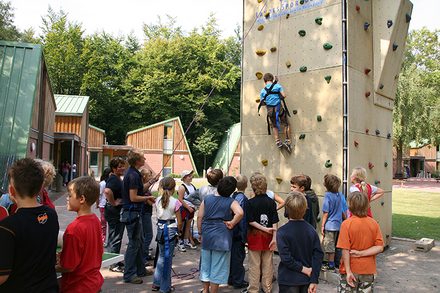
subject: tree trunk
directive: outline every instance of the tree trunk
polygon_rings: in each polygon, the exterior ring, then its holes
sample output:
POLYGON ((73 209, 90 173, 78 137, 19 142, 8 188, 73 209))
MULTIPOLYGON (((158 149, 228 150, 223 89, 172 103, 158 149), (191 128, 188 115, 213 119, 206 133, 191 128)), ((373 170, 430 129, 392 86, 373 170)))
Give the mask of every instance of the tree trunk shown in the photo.
POLYGON ((403 164, 403 142, 400 138, 396 147, 396 153, 397 151, 396 158, 396 172, 395 177, 399 179, 400 179, 404 178, 402 170, 403 164))

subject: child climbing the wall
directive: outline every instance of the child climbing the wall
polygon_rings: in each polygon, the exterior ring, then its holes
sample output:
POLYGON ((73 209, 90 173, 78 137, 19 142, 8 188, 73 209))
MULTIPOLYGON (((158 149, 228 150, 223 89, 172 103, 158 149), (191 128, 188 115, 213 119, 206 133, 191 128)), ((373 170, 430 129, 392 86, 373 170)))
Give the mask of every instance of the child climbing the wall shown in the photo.
POLYGON ((271 73, 266 73, 263 78, 265 86, 261 91, 260 96, 260 101, 259 109, 263 103, 266 105, 267 113, 268 131, 270 135, 270 127, 272 127, 273 132, 276 144, 279 149, 285 147, 290 153, 291 149, 291 141, 290 139, 291 135, 290 128, 287 117, 289 114, 285 101, 286 95, 283 88, 277 81, 271 73), (281 126, 283 126, 284 136, 285 134, 285 139, 284 143, 281 141, 279 133, 281 130, 281 126))
MULTIPOLYGON (((357 167, 353 169, 350 179, 353 184, 350 188, 350 192, 358 191, 362 193, 367 197, 369 202, 373 201, 378 199, 384 195, 384 191, 377 187, 366 183, 366 169, 362 167, 357 167)), ((373 217, 370 206, 369 204, 367 216, 373 217)), ((349 212, 349 216, 352 214, 349 212)))

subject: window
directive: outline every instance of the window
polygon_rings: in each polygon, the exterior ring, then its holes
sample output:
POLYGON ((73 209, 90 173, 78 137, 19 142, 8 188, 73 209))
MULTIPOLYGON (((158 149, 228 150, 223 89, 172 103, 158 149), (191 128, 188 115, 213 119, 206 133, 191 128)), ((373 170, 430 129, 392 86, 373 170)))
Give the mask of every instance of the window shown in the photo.
POLYGON ((98 152, 90 152, 90 166, 97 166, 98 164, 98 152))
POLYGON ((173 156, 164 154, 163 157, 163 174, 162 174, 164 177, 170 174, 171 174, 172 168, 172 157, 173 156))
POLYGON ((172 139, 173 137, 173 129, 172 125, 164 125, 164 139, 172 139))

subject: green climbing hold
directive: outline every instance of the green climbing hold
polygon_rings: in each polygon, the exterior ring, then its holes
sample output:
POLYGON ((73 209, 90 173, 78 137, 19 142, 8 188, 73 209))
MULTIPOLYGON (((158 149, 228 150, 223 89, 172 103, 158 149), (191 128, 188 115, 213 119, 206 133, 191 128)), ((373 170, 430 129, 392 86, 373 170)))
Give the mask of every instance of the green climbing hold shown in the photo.
POLYGON ((375 185, 379 185, 381 183, 380 180, 375 180, 375 185))
POLYGON ((388 163, 386 161, 384 164, 384 167, 388 167, 388 163))
POLYGON ((398 47, 399 46, 395 43, 393 43, 392 47, 393 51, 397 51, 396 50, 398 47))
POLYGON ((290 14, 286 14, 286 18, 287 20, 290 16, 290 14))
POLYGON ((379 86, 379 89, 383 89, 384 87, 383 83, 382 85, 381 83, 379 86))
POLYGON ((292 110, 292 112, 295 116, 298 112, 297 110, 292 110))
POLYGON ((306 135, 307 134, 301 134, 299 137, 299 139, 305 139, 306 135))
POLYGON ((302 5, 303 5, 305 1, 304 0, 300 0, 299 4, 300 3, 302 5))
POLYGON ((331 80, 331 76, 329 75, 325 76, 324 78, 328 84, 329 84, 331 80))
POLYGON ((298 33, 301 37, 304 37, 306 35, 306 31, 304 30, 299 30, 298 33))
POLYGON ((327 160, 325 163, 325 167, 328 168, 332 167, 332 164, 330 160, 327 160))
POLYGON ((322 116, 321 115, 317 115, 317 121, 320 122, 322 121, 322 116))
POLYGON ((411 20, 411 15, 408 13, 407 12, 405 16, 406 18, 406 23, 409 23, 411 20))
POLYGON ((332 44, 327 42, 327 43, 324 44, 323 47, 325 50, 329 50, 333 48, 332 44))
POLYGON ((306 72, 307 71, 307 67, 305 66, 301 66, 299 70, 301 71, 299 72, 306 72))
POLYGON ((315 18, 315 23, 319 25, 322 25, 322 22, 323 18, 321 17, 317 17, 319 18, 315 18))

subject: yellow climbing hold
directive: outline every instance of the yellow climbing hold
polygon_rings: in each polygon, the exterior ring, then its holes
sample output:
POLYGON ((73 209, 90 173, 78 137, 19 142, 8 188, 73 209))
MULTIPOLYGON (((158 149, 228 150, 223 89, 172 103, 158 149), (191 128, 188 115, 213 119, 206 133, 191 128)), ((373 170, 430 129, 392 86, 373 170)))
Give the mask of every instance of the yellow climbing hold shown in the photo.
POLYGON ((260 97, 256 98, 255 101, 256 103, 260 103, 261 99, 260 101, 260 97))
POLYGON ((266 50, 258 49, 260 50, 256 50, 256 54, 259 56, 264 56, 266 54, 266 50))
POLYGON ((262 79, 263 75, 263 73, 261 72, 256 72, 256 74, 255 74, 258 80, 259 78, 259 80, 262 79))
POLYGON ((277 51, 277 48, 276 47, 272 47, 270 50, 272 53, 277 51))
POLYGON ((257 0, 258 4, 259 3, 263 2, 263 0, 257 0))
POLYGON ((266 159, 264 159, 260 162, 264 165, 262 166, 267 166, 268 164, 268 160, 266 159))
POLYGON ((257 31, 262 31, 264 29, 264 25, 259 25, 257 29, 259 30, 257 31))
POLYGON ((289 68, 291 67, 291 62, 289 61, 286 62, 286 67, 289 68))
POLYGON ((276 182, 277 180, 278 184, 282 184, 280 183, 284 180, 280 177, 276 177, 276 182))
POLYGON ((264 16, 265 18, 269 18, 270 14, 270 12, 268 11, 264 13, 264 16))

